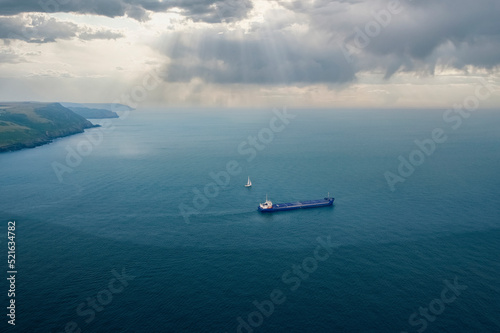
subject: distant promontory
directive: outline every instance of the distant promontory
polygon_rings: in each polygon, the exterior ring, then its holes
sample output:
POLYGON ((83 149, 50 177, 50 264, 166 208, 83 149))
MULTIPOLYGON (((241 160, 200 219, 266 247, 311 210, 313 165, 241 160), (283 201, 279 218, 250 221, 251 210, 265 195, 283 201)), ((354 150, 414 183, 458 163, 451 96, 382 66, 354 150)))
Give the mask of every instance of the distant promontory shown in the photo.
MULTIPOLYGON (((0 152, 19 150, 25 148, 30 148, 50 143, 53 139, 83 132, 87 128, 97 127, 99 125, 94 125, 83 116, 78 114, 58 103, 20 102, 0 102, 0 152)), ((112 111, 101 108, 102 111, 85 111, 88 115, 105 117, 104 111, 112 111)), ((106 112, 108 116, 115 116, 106 112)), ((78 107, 85 108, 83 105, 78 107)), ((86 108, 91 110, 94 108, 86 108)))
POLYGON ((117 112, 125 112, 133 110, 133 109, 125 105, 119 104, 97 103, 59 103, 63 106, 69 109, 75 113, 87 119, 119 118, 117 112))

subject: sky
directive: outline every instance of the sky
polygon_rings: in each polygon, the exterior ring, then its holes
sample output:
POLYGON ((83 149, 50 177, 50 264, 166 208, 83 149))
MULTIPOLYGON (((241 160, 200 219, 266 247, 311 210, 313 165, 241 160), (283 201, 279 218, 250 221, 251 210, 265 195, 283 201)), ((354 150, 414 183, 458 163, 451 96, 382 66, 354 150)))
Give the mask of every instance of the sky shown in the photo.
POLYGON ((483 108, 500 108, 500 1, 496 0, 275 0, 0 0, 0 101, 80 102, 121 102, 135 106, 279 107, 374 108, 448 108, 474 94, 478 86, 487 84, 493 95, 480 103, 483 108))

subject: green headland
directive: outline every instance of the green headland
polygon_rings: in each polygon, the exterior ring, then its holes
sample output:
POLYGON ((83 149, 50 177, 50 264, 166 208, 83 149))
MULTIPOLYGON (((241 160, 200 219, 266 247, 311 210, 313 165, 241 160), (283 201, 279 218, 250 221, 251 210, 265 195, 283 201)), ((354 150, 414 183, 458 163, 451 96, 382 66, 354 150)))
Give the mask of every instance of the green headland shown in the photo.
POLYGON ((27 148, 31 148, 51 142, 53 139, 83 132, 86 128, 96 127, 91 122, 58 103, 18 102, 0 102, 0 152, 11 151, 27 148))

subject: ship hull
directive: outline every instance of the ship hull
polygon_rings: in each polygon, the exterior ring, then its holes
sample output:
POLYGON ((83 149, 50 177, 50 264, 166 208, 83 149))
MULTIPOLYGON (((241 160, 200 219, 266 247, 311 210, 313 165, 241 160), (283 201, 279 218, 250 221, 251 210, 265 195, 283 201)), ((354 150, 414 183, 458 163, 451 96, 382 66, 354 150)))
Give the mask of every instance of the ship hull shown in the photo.
POLYGON ((286 203, 274 204, 272 208, 264 209, 259 206, 258 209, 261 212, 271 212, 286 211, 300 209, 304 209, 321 207, 332 206, 335 199, 333 198, 325 198, 325 199, 305 201, 294 202, 290 203, 286 203))

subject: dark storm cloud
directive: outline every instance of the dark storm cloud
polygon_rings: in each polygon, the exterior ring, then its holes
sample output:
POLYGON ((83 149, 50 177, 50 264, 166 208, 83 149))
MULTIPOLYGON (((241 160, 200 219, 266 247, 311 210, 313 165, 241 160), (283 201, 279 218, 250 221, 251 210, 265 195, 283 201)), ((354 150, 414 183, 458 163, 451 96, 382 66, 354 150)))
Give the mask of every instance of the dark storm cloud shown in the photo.
POLYGON ((195 21, 216 22, 225 21, 236 21, 246 16, 252 5, 251 0, 166 0, 164 1, 156 0, 50 0, 0 0, 0 13, 3 15, 13 15, 21 13, 34 12, 70 12, 84 14, 91 14, 115 17, 128 16, 141 21, 148 20, 148 12, 164 12, 174 8, 178 8, 182 10, 185 15, 191 18, 195 21))
MULTIPOLYGON (((0 0, 0 13, 7 15, 28 12, 61 12, 90 13, 112 17, 127 16, 143 21, 151 14, 177 8, 189 19, 213 24, 196 28, 165 33, 162 52, 170 58, 164 72, 165 80, 178 82, 189 81, 195 78, 214 83, 311 84, 316 83, 341 84, 356 80, 356 73, 384 71, 386 79, 399 72, 424 72, 433 74, 436 67, 466 69, 470 66, 494 70, 500 63, 500 0, 400 0, 397 13, 390 13, 389 19, 385 15, 395 0, 352 0, 268 1, 281 5, 281 9, 273 7, 265 15, 263 22, 254 22, 245 28, 233 23, 244 18, 253 7, 251 0, 88 0, 0 0), (230 22, 232 31, 228 31, 220 22, 230 22), (366 31, 378 25, 378 31, 366 31)), ((79 38, 84 40, 99 38, 118 38, 122 35, 109 31, 85 31, 71 23, 47 20, 34 26, 17 21, 19 16, 0 17, 0 39, 16 38, 31 42, 46 42, 61 39, 79 38)))
POLYGON ((469 65, 491 69, 500 65, 500 2, 496 0, 419 0, 407 1, 401 0, 398 13, 390 15, 388 19, 379 15, 383 12, 387 13, 390 1, 358 2, 347 5, 343 1, 332 7, 331 2, 317 1, 307 7, 299 9, 307 16, 314 28, 322 31, 343 32, 345 35, 337 34, 337 42, 340 35, 340 43, 355 54, 357 70, 370 70, 381 68, 386 70, 386 78, 400 70, 405 71, 426 70, 432 74, 437 65, 462 69, 469 65), (381 29, 378 35, 373 27, 375 21, 381 29), (367 26, 373 28, 371 37, 367 32, 367 26), (324 15, 328 12, 332 15, 329 21, 324 15))
POLYGON ((35 14, 18 16, 4 17, 0 16, 0 38, 7 41, 12 40, 20 40, 31 43, 45 43, 54 42, 59 39, 69 39, 77 37, 83 40, 100 39, 114 39, 122 37, 121 34, 105 29, 94 31, 87 28, 83 28, 74 23, 59 21, 53 18, 49 18, 44 15, 35 14))
POLYGON ((298 39, 295 35, 284 31, 268 32, 264 34, 259 33, 245 38, 234 36, 219 35, 213 31, 208 31, 196 36, 183 36, 184 38, 172 37, 176 44, 168 44, 164 51, 171 61, 165 70, 164 80, 171 82, 185 82, 195 78, 199 78, 206 82, 225 84, 239 83, 256 84, 308 84, 321 82, 326 83, 344 83, 353 80, 354 74, 350 66, 346 66, 341 51, 315 44, 302 39, 298 39), (193 39, 199 42, 192 43, 193 39))
POLYGON ((312 83, 343 83, 355 80, 357 72, 385 71, 385 79, 398 72, 425 72, 433 75, 436 67, 465 69, 469 66, 490 69, 496 68, 500 63, 500 0, 401 0, 395 8, 393 0, 355 1, 337 1, 317 0, 309 1, 279 2, 285 10, 287 17, 269 15, 263 24, 254 24, 249 34, 229 34, 217 35, 216 31, 206 30, 198 35, 166 38, 176 42, 163 50, 170 59, 165 76, 166 81, 187 81, 196 78, 215 83, 307 84, 312 83), (305 33, 290 29, 297 23, 308 27, 305 33))

